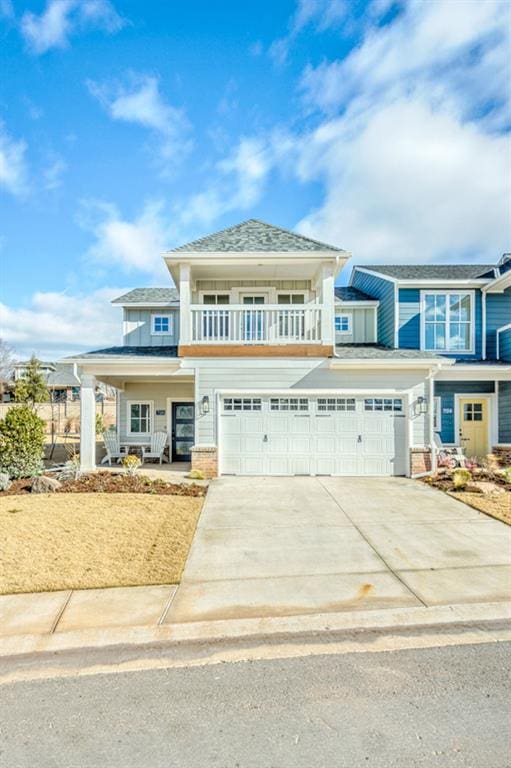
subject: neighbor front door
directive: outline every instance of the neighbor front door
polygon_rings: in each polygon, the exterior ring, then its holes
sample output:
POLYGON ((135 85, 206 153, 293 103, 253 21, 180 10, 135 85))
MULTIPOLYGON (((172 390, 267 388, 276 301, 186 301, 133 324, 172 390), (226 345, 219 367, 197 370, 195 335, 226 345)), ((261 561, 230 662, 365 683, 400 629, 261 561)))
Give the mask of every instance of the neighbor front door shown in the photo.
POLYGON ((459 403, 459 409, 460 441, 467 457, 483 457, 487 455, 489 451, 488 438, 488 401, 484 398, 460 398, 459 403))
POLYGON ((191 461, 191 448, 194 443, 195 415, 195 406, 193 402, 174 402, 172 405, 172 461, 191 461))

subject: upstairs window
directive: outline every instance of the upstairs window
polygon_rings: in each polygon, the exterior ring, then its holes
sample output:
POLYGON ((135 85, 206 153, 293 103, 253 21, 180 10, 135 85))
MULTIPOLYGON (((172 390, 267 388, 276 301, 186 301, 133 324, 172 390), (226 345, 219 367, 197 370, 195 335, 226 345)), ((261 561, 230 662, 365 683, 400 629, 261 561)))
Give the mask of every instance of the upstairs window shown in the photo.
POLYGON ((335 328, 336 332, 344 334, 351 334, 351 315, 345 314, 335 315, 335 328))
POLYGON ((447 352, 471 352, 473 335, 473 292, 445 291, 437 291, 433 292, 423 292, 422 311, 422 348, 430 351, 447 352))
POLYGON ((173 319, 171 315, 151 315, 151 335, 157 335, 172 334, 173 330, 173 319))
POLYGON ((278 305, 305 305, 305 295, 302 293, 278 293, 278 305))
POLYGON ((230 299, 229 294, 203 294, 203 304, 208 305, 227 305, 230 303, 230 299))

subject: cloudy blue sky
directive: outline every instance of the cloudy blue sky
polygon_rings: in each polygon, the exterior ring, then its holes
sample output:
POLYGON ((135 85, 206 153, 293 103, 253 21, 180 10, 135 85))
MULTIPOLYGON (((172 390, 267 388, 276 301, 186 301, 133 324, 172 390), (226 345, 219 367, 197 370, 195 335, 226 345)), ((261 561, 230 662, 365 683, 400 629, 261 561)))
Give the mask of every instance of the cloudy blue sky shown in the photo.
POLYGON ((47 358, 120 342, 120 314, 108 301, 131 286, 170 284, 161 263, 160 251, 250 217, 261 218, 341 246, 353 252, 353 262, 496 261, 503 251, 510 250, 511 4, 505 0, 256 0, 200 0, 153 2, 135 0, 0 0, 0 332, 23 356, 33 351, 47 358))

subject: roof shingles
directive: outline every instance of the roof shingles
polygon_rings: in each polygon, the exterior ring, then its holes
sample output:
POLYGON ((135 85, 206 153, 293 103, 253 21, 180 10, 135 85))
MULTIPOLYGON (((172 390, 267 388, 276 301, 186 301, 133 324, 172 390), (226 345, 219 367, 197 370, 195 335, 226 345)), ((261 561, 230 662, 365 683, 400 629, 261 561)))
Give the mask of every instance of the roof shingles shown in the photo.
POLYGON ((430 264, 426 265, 412 264, 384 265, 374 264, 372 265, 357 265, 362 269, 388 276, 400 280, 418 280, 439 279, 454 280, 458 279, 467 280, 480 278, 484 277, 490 279, 494 276, 494 269, 493 265, 487 264, 430 264))

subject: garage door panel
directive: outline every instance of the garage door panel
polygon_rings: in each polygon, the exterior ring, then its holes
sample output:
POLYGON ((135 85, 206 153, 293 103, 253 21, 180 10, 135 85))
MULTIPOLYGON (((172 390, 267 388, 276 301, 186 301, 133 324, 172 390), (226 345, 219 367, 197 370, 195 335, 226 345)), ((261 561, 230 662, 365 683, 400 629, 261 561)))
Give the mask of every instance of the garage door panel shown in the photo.
POLYGON ((384 410, 376 410, 381 406, 382 398, 314 398, 277 398, 271 395, 259 399, 257 409, 250 407, 221 420, 221 471, 227 473, 284 475, 289 474, 362 475, 382 475, 405 474, 407 465, 406 422, 404 417, 401 399, 384 399, 384 410))

